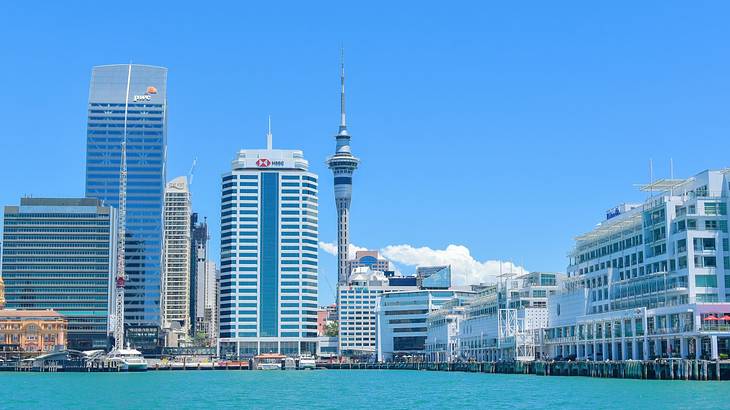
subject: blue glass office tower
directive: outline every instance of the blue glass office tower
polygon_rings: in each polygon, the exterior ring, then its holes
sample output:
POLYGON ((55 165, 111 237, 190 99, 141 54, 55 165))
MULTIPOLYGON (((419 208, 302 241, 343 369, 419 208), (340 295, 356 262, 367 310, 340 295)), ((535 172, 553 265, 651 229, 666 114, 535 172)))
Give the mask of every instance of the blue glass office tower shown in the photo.
POLYGON ((17 309, 52 309, 64 315, 68 321, 68 348, 80 350, 103 349, 110 347, 108 316, 111 298, 112 280, 115 276, 116 214, 113 208, 102 206, 98 199, 84 198, 22 198, 19 205, 6 206, 4 210, 4 227, 2 261, 7 307, 17 309))
POLYGON ((219 350, 221 357, 249 357, 260 353, 277 352, 288 355, 315 353, 317 340, 318 232, 317 176, 308 171, 308 164, 301 151, 270 149, 265 150, 242 150, 233 162, 232 170, 224 175, 222 181, 220 312, 219 350))
POLYGON ((126 258, 125 325, 149 327, 160 325, 160 307, 162 240, 162 217, 165 180, 167 104, 166 99, 167 68, 127 64, 93 67, 89 96, 87 136, 86 196, 101 199, 106 204, 118 208, 121 149, 122 140, 126 138, 128 175, 126 241, 125 254, 126 258))

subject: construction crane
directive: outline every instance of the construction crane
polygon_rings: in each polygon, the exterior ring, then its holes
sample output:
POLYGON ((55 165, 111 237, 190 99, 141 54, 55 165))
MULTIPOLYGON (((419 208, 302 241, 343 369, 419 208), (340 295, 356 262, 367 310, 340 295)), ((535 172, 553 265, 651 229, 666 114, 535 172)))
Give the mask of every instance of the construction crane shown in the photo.
POLYGON ((188 176, 188 185, 191 186, 193 182, 194 172, 195 169, 197 164, 197 157, 193 160, 188 176))
POLYGON ((126 205, 127 183, 127 118, 132 66, 129 64, 125 106, 123 136, 121 144, 121 164, 119 184, 118 220, 117 257, 117 269, 115 281, 114 314, 114 326, 113 330, 114 342, 114 350, 124 349, 124 305, 126 276, 125 267, 126 223, 126 205))

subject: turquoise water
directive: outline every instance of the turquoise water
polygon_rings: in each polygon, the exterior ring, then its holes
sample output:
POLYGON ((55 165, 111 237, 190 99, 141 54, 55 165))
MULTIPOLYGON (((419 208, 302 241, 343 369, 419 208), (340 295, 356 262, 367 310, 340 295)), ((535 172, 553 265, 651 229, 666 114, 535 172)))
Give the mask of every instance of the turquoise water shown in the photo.
POLYGON ((293 408, 310 407, 327 409, 342 408, 352 409, 377 408, 435 408, 602 409, 690 408, 701 409, 730 408, 730 382, 650 381, 572 377, 547 377, 520 375, 500 375, 473 373, 384 370, 319 370, 315 371, 178 371, 135 373, 0 373, 0 409, 93 408, 124 409, 172 408, 181 409, 208 408, 293 408))

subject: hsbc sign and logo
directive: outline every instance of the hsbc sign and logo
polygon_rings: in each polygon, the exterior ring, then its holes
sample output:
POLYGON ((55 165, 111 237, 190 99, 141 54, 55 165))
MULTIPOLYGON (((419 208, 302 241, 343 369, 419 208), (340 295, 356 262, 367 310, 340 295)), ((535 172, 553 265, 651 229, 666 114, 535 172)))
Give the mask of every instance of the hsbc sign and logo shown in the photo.
POLYGON ((274 166, 275 167, 279 167, 284 166, 284 161, 279 160, 277 161, 272 161, 266 158, 261 158, 257 160, 256 161, 256 166, 260 168, 265 168, 274 166))

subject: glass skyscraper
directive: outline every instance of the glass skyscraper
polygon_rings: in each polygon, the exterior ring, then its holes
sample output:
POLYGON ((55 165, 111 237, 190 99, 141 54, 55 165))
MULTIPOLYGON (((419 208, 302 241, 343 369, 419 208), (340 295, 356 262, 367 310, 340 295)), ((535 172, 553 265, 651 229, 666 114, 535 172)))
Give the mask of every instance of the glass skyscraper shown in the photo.
POLYGON ((163 197, 166 178, 165 172, 166 154, 166 90, 167 68, 127 64, 93 67, 89 96, 87 135, 86 196, 101 199, 108 205, 118 208, 121 152, 122 140, 127 140, 127 165, 128 169, 125 265, 127 278, 125 292, 125 324, 136 326, 160 326, 160 312, 163 197))
POLYGON ((232 171, 225 174, 222 180, 220 318, 220 334, 219 345, 221 357, 246 357, 260 353, 277 352, 290 355, 308 352, 314 355, 317 341, 318 231, 317 176, 308 171, 308 164, 301 151, 272 149, 265 150, 242 150, 233 162, 232 171))
POLYGON ((8 308, 28 310, 52 309, 65 316, 68 321, 68 348, 82 350, 109 348, 108 322, 112 280, 115 274, 116 214, 113 208, 102 206, 98 199, 56 198, 22 198, 19 206, 6 206, 4 210, 4 248, 2 253, 3 277, 8 308))

